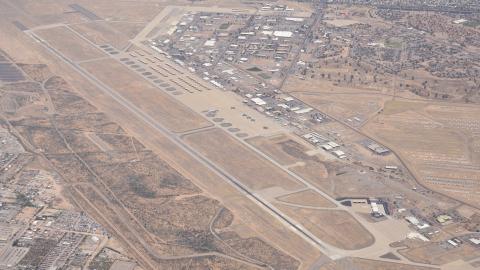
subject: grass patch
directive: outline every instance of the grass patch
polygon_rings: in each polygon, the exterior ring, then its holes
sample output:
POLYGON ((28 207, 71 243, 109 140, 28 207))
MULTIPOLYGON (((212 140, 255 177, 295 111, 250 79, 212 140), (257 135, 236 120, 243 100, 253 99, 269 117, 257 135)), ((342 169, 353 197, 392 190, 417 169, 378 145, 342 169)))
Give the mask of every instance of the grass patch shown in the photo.
POLYGON ((425 107, 425 104, 420 102, 414 102, 400 101, 394 100, 396 101, 388 101, 386 102, 383 110, 383 114, 387 115, 391 115, 404 112, 407 111, 413 110, 417 110, 421 109, 425 107))

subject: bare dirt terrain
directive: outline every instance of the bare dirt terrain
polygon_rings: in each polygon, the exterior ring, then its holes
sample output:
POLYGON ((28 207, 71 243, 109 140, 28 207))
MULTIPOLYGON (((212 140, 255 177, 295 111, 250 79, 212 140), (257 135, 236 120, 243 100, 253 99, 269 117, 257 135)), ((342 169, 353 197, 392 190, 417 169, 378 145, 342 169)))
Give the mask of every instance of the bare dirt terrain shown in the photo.
POLYGON ((110 23, 106 22, 88 22, 90 23, 78 24, 72 25, 71 28, 80 33, 90 41, 98 45, 109 44, 117 49, 121 49, 125 48, 128 44, 128 39, 133 37, 132 33, 138 32, 143 27, 143 23, 124 23, 120 22, 116 23, 114 22, 110 23))
POLYGON ((417 102, 401 102, 393 101, 386 104, 384 112, 380 114, 364 128, 365 132, 384 141, 393 148, 398 149, 400 154, 414 167, 422 183, 435 190, 451 195, 468 203, 477 204, 479 185, 480 168, 476 165, 480 161, 474 136, 480 127, 476 115, 480 112, 476 107, 462 106, 448 107, 441 104, 436 104, 417 102), (450 170, 455 167, 455 171, 450 170))
POLYGON ((114 60, 101 60, 82 64, 87 70, 108 85, 116 89, 123 96, 143 110, 152 117, 157 119, 175 132, 183 132, 189 130, 207 127, 211 124, 201 117, 193 112, 188 108, 169 97, 134 74, 114 60), (142 89, 133 92, 132 89, 142 89), (121 74, 119 81, 119 74, 121 74))
POLYGON ((385 269, 400 270, 433 270, 439 268, 407 265, 399 263, 367 260, 363 259, 354 258, 352 259, 343 259, 319 269, 324 270, 345 270, 355 268, 353 269, 370 270, 381 270, 385 269))
POLYGON ((210 159, 221 165, 227 171, 238 178, 245 185, 254 190, 259 190, 271 187, 279 187, 285 190, 294 190, 303 187, 301 184, 284 172, 276 168, 270 163, 227 135, 226 133, 218 129, 214 129, 185 136, 185 140, 206 155, 210 159))
MULTIPOLYGON (((283 165, 289 165, 309 159, 309 156, 305 152, 310 149, 310 148, 298 142, 299 141, 290 137, 285 134, 279 134, 281 135, 276 135, 269 138, 267 137, 257 137, 249 139, 247 141, 263 152, 270 156, 278 162, 283 165)), ((311 159, 315 159, 313 156, 311 159)))
POLYGON ((330 207, 334 208, 336 206, 335 205, 326 199, 322 197, 322 195, 312 190, 305 190, 307 191, 302 191, 295 193, 290 194, 276 198, 278 201, 285 202, 298 205, 298 206, 305 205, 303 206, 322 207, 330 207))
POLYGON ((307 209, 298 207, 286 206, 278 203, 277 206, 288 214, 295 217, 302 225, 306 227, 319 238, 335 246, 345 249, 359 249, 373 244, 374 238, 367 230, 345 211, 333 210, 323 210, 307 209))
POLYGON ((99 50, 91 46, 89 43, 78 36, 68 28, 64 26, 60 27, 57 27, 39 30, 35 32, 50 44, 59 50, 63 54, 71 59, 75 61, 79 61, 93 59, 102 57, 107 56, 99 50))
POLYGON ((480 255, 478 251, 472 246, 466 245, 457 249, 451 250, 446 250, 439 247, 435 245, 426 245, 422 246, 409 249, 405 251, 400 252, 413 261, 432 264, 437 265, 441 265, 459 260, 468 261, 478 257, 480 255))

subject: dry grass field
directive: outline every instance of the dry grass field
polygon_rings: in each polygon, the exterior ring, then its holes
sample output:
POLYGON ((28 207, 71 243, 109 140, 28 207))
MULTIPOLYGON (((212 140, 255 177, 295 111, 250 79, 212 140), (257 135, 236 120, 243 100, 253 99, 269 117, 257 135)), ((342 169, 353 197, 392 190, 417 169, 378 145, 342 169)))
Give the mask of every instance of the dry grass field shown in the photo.
POLYGON ((112 5, 112 2, 108 0, 90 1, 83 1, 79 1, 85 8, 93 12, 98 16, 105 19, 107 21, 121 21, 147 24, 151 20, 160 12, 161 12, 165 5, 176 3, 181 4, 187 2, 180 0, 181 1, 149 2, 141 2, 141 4, 135 1, 127 1, 115 2, 115 5, 112 5))
POLYGON ((404 189, 399 189, 389 182, 383 180, 384 178, 380 175, 362 168, 354 168, 347 166, 341 162, 336 161, 319 163, 317 162, 308 162, 304 165, 294 166, 290 168, 290 170, 334 198, 341 197, 379 197, 393 195, 399 191, 404 189))
POLYGON ((279 163, 283 165, 289 165, 310 159, 316 159, 316 157, 308 156, 305 152, 312 149, 299 142, 299 140, 288 135, 284 133, 278 135, 274 135, 270 137, 265 137, 261 136, 248 139, 247 142, 272 158, 279 163))
POLYGON ((440 246, 438 242, 415 247, 400 251, 401 254, 410 260, 416 262, 437 265, 442 265, 453 262, 459 260, 469 261, 476 258, 480 257, 480 251, 472 245, 468 244, 464 244, 457 248, 447 248, 440 246))
POLYGON ((168 96, 163 92, 155 87, 114 60, 101 60, 82 64, 82 66, 97 78, 115 90, 151 117, 163 124, 172 131, 177 132, 181 132, 206 127, 212 124, 182 104, 168 96))
POLYGON ((319 155, 309 155, 308 152, 314 149, 311 146, 306 144, 296 137, 282 133, 283 134, 275 135, 268 137, 255 137, 247 140, 247 142, 261 151, 276 161, 283 165, 288 166, 289 170, 293 172, 323 191, 334 197, 335 197, 335 185, 327 167, 330 162, 322 161, 323 157, 319 155))
POLYGON ((266 160, 256 154, 223 131, 219 129, 211 129, 213 130, 204 131, 185 136, 185 141, 203 154, 212 161, 221 166, 222 168, 235 177, 252 190, 260 190, 272 187, 278 187, 287 190, 294 190, 304 187, 299 183, 287 174, 266 160))
POLYGON ((308 161, 303 164, 297 165, 299 166, 294 166, 290 167, 290 170, 309 182, 314 185, 318 188, 332 196, 334 196, 334 185, 333 181, 329 176, 329 172, 326 166, 320 162, 308 161))
MULTIPOLYGON (((480 192, 480 166, 476 165, 480 162, 478 136, 480 125, 478 118, 480 111, 475 106, 463 105, 455 105, 451 106, 441 103, 426 102, 419 99, 415 101, 403 99, 389 100, 388 93, 373 93, 364 89, 332 88, 332 90, 321 88, 317 89, 306 87, 304 92, 296 92, 292 85, 292 94, 324 112, 351 126, 361 126, 364 119, 369 121, 361 130, 388 147, 396 151, 400 156, 413 170, 418 180, 427 187, 459 199, 471 204, 477 204, 480 192), (355 116, 359 117, 363 121, 349 121, 355 116)), ((388 164, 400 164, 394 155, 384 156, 375 156, 358 143, 366 139, 337 123, 327 123, 313 126, 320 134, 329 134, 334 129, 337 140, 349 146, 352 156, 368 167, 369 164, 382 167, 388 164)), ((332 191, 336 188, 347 184, 351 190, 343 188, 347 193, 336 190, 338 194, 356 194, 355 189, 364 190, 369 190, 368 186, 356 183, 335 180, 336 185, 331 181, 301 166, 290 168, 306 179, 327 191, 332 191)), ((413 181, 408 185, 416 185, 413 181)), ((333 171, 328 174, 330 179, 333 171)))
MULTIPOLYGON (((71 28, 85 37, 93 43, 98 45, 109 44, 118 49, 122 49, 128 45, 128 41, 130 37, 118 30, 112 26, 119 27, 116 25, 112 25, 111 23, 103 22, 88 22, 90 23, 78 24, 72 25, 71 28)), ((141 28, 142 24, 126 24, 122 27, 134 27, 141 28)))
MULTIPOLYGON (((283 165, 288 166, 288 169, 328 194, 333 197, 364 196, 383 196, 389 194, 393 194, 395 191, 380 180, 379 176, 369 171, 367 165, 370 163, 379 164, 384 167, 384 164, 396 164, 391 157, 379 157, 373 155, 362 146, 354 144, 356 148, 350 147, 349 150, 356 149, 355 155, 361 155, 365 168, 352 168, 338 161, 334 160, 332 155, 326 152, 322 153, 312 151, 313 147, 303 142, 297 137, 285 134, 281 134, 268 137, 254 137, 246 141, 276 161, 283 165)), ((350 146, 352 140, 360 141, 359 136, 347 130, 342 135, 341 140, 347 141, 350 146)), ((330 130, 330 126, 322 126, 322 135, 326 131, 330 130)), ((331 128, 339 126, 332 123, 331 128)))
POLYGON ((79 61, 105 57, 106 55, 98 49, 92 46, 72 31, 66 27, 62 26, 61 27, 57 27, 39 30, 35 32, 37 34, 64 55, 70 59, 74 61, 79 61))
POLYGON ((321 207, 331 207, 333 208, 337 206, 325 198, 320 194, 313 190, 306 190, 275 198, 279 201, 297 205, 300 207, 302 206, 321 207))
POLYGON ((292 92, 291 94, 295 97, 325 113, 352 125, 359 125, 377 113, 383 107, 383 103, 391 97, 358 92, 361 93, 321 93, 315 92, 311 93, 299 92, 292 92), (354 119, 356 118, 360 119, 360 121, 354 119))
POLYGON ((411 165, 418 178, 423 184, 432 189, 472 204, 478 204, 480 196, 480 158, 475 141, 476 135, 480 130, 480 123, 478 119, 479 109, 468 105, 448 106, 436 103, 393 101, 386 103, 384 112, 365 126, 363 130, 367 133, 383 142, 391 148, 396 150, 407 163, 411 165))
MULTIPOLYGON (((289 77, 285 85, 285 91, 294 94, 303 94, 317 96, 321 93, 332 96, 337 95, 346 95, 350 96, 373 95, 380 97, 383 95, 387 95, 393 94, 393 90, 385 85, 368 84, 360 85, 342 85, 326 79, 322 79, 319 75, 307 80, 303 80, 297 77, 289 77)), ((340 64, 336 64, 336 67, 326 66, 322 66, 321 72, 327 74, 329 73, 333 75, 339 72, 342 74, 351 71, 351 67, 347 68, 340 64)), ((372 75, 364 75, 368 77, 372 75)))
POLYGON ((328 264, 321 267, 320 270, 348 270, 352 269, 365 270, 386 270, 384 269, 393 270, 438 270, 438 268, 430 267, 414 266, 406 264, 392 262, 378 261, 365 259, 355 258, 346 258, 328 264))
POLYGON ((299 222, 318 238, 334 246, 344 249, 351 250, 360 249, 372 245, 375 240, 371 234, 347 212, 339 210, 323 210, 309 209, 297 207, 292 207, 277 203, 275 206, 285 213, 299 222))

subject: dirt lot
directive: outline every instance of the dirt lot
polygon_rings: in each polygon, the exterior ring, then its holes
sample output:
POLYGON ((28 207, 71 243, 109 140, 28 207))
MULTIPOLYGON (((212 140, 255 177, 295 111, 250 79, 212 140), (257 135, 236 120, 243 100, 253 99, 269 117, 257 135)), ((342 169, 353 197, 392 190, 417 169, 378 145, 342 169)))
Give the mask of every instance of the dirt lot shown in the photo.
MULTIPOLYGON (((364 196, 383 196, 387 194, 394 193, 393 189, 377 174, 373 173, 368 170, 368 164, 373 163, 383 167, 391 157, 383 157, 378 158, 365 150, 363 146, 359 146, 354 155, 369 156, 368 160, 358 158, 364 163, 363 167, 354 168, 333 160, 325 160, 332 154, 328 153, 316 153, 310 150, 313 148, 292 135, 281 134, 270 137, 257 137, 246 140, 251 144, 278 162, 287 165, 288 169, 333 197, 364 196)), ((330 126, 324 126, 321 134, 324 134, 330 129, 330 126)), ((346 132, 345 134, 358 140, 358 136, 346 132)), ((350 141, 350 137, 342 136, 343 139, 350 141)), ((388 164, 395 164, 393 161, 388 164)), ((348 150, 353 150, 351 146, 348 150)))
POLYGON ((339 248, 351 250, 363 248, 371 245, 374 241, 374 237, 347 212, 339 210, 318 210, 287 206, 277 203, 276 206, 288 215, 298 221, 311 232, 320 239, 339 248))
POLYGON ((319 270, 348 270, 352 269, 365 270, 386 270, 384 269, 393 270, 434 270, 439 268, 427 267, 415 266, 404 264, 399 263, 378 261, 356 258, 346 258, 331 263, 324 266, 319 270))
POLYGON ((287 174, 266 160, 256 154, 231 137, 223 131, 219 129, 213 129, 211 130, 197 133, 185 136, 185 141, 194 147, 208 158, 213 161, 239 180, 248 187, 253 190, 259 190, 272 187, 279 187, 285 190, 294 190, 303 187, 303 186, 287 174))
POLYGON ((300 206, 305 205, 303 206, 322 207, 337 207, 333 203, 326 199, 320 194, 316 192, 313 190, 307 190, 295 193, 275 198, 280 201, 298 205, 300 206))
POLYGON ((297 138, 282 133, 282 134, 269 137, 255 137, 247 140, 248 143, 254 146, 273 159, 283 165, 288 165, 290 170, 301 177, 335 198, 335 185, 330 175, 334 170, 329 171, 326 166, 330 163, 321 161, 323 157, 316 155, 310 155, 306 153, 313 148, 309 145, 306 145, 297 138))
POLYGON ((314 157, 308 156, 305 152, 311 149, 290 136, 283 133, 279 135, 275 135, 271 137, 255 137, 247 140, 248 143, 254 146, 272 158, 276 161, 283 165, 288 165, 293 164, 297 162, 301 162, 310 159, 315 159, 314 157))
POLYGON ((118 49, 123 49, 128 43, 129 37, 125 35, 121 32, 111 26, 111 24, 104 22, 88 22, 90 23, 72 25, 71 28, 85 37, 92 42, 98 45, 109 44, 118 49))
POLYGON ((368 123, 363 130, 383 142, 391 148, 396 150, 412 167, 423 184, 435 190, 472 204, 478 204, 478 194, 480 186, 480 168, 478 164, 480 157, 473 142, 476 134, 480 129, 480 122, 475 118, 480 112, 477 108, 469 106, 444 106, 435 103, 395 101, 387 103, 384 112, 378 116, 375 120, 368 123))
POLYGON ((366 120, 373 116, 383 107, 383 103, 391 97, 385 96, 372 95, 367 93, 341 93, 337 94, 323 93, 315 93, 294 92, 292 95, 310 105, 325 113, 352 125, 359 125, 366 120), (357 117, 361 121, 355 120, 357 117))
MULTIPOLYGON (((148 2, 139 4, 138 2, 117 2, 112 6, 111 1, 105 0, 101 1, 82 1, 82 5, 89 10, 93 12, 97 15, 102 18, 108 19, 110 21, 114 21, 137 22, 146 24, 149 21, 157 14, 160 13, 163 8, 163 4, 159 4, 159 2, 148 2)), ((181 4, 182 1, 165 1, 164 4, 169 4, 174 3, 181 4)))
POLYGON ((401 254, 409 259, 409 260, 417 262, 437 265, 441 265, 449 263, 458 260, 462 260, 467 261, 471 260, 480 256, 480 251, 478 248, 474 247, 468 243, 463 244, 458 248, 453 248, 448 245, 448 249, 440 246, 441 245, 437 242, 418 247, 400 251, 401 254))
POLYGON ((204 127, 211 125, 209 122, 182 104, 181 104, 150 84, 139 76, 135 74, 114 60, 101 60, 82 64, 82 66, 97 78, 120 93, 121 95, 153 118, 165 125, 171 130, 175 132, 181 132, 204 127))
POLYGON ((64 55, 74 61, 79 61, 92 59, 106 56, 106 55, 81 38, 69 29, 64 26, 52 28, 39 30, 35 32, 37 34, 64 55))
POLYGON ((308 161, 303 164, 296 166, 290 167, 290 170, 311 183, 323 191, 326 192, 332 196, 334 196, 334 190, 335 186, 332 182, 332 179, 328 178, 329 174, 327 167, 323 163, 310 161, 308 161))

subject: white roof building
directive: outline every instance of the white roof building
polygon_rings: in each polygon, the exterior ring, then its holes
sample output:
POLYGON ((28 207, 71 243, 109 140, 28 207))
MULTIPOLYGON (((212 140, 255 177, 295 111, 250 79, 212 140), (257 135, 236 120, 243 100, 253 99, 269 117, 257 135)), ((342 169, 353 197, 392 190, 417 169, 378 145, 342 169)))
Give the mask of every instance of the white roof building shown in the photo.
POLYGON ((379 212, 379 210, 378 206, 376 202, 371 202, 371 204, 372 212, 377 213, 379 212))
POLYGON ((313 110, 314 109, 307 107, 309 108, 305 108, 295 111, 296 114, 302 114, 307 113, 313 110))
POLYGON ((420 223, 418 219, 416 217, 412 216, 408 216, 404 218, 410 223, 414 225, 418 225, 420 223))
POLYGON ((413 225, 414 225, 419 229, 424 229, 430 227, 430 225, 429 224, 424 222, 420 222, 416 217, 412 216, 408 216, 404 218, 413 225))
POLYGON ((344 152, 340 150, 335 150, 337 151, 333 151, 332 153, 339 158, 342 159, 346 157, 344 152))
POLYGON ((218 82, 214 80, 210 80, 210 84, 211 83, 217 87, 220 88, 224 89, 222 88, 224 88, 223 85, 218 82))
POLYGON ((332 141, 328 142, 327 144, 333 148, 336 148, 340 146, 340 145, 332 141))
POLYGON ((286 17, 285 20, 287 21, 302 22, 304 21, 304 18, 294 17, 286 17))
POLYGON ((204 46, 211 47, 215 46, 216 40, 214 39, 209 39, 211 40, 207 40, 204 44, 204 46))
POLYGON ((305 139, 309 139, 313 137, 314 136, 310 133, 306 133, 308 134, 304 134, 303 136, 305 139))
POLYGON ((453 21, 455 24, 461 24, 467 22, 468 20, 461 18, 463 19, 460 19, 453 21))
POLYGON ((408 239, 419 239, 425 242, 427 242, 430 240, 423 235, 417 232, 410 232, 407 236, 408 239))
POLYGON ((474 244, 476 245, 480 245, 480 238, 470 238, 469 241, 474 244))
POLYGON ((320 146, 325 150, 330 151, 328 150, 332 150, 332 147, 330 145, 326 144, 320 146))
POLYGON ((417 225, 417 228, 422 229, 424 229, 430 227, 430 225, 426 223, 421 224, 417 225))
POLYGON ((450 239, 450 240, 447 241, 448 243, 455 247, 459 246, 458 245, 457 243, 450 239))
POLYGON ((252 101, 257 105, 262 106, 268 104, 265 101, 260 98, 256 97, 255 98, 251 98, 251 102, 252 101))
POLYGON ((277 37, 282 37, 289 38, 293 36, 293 33, 289 31, 274 31, 273 35, 277 37))

